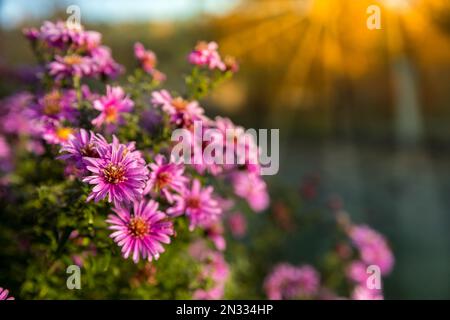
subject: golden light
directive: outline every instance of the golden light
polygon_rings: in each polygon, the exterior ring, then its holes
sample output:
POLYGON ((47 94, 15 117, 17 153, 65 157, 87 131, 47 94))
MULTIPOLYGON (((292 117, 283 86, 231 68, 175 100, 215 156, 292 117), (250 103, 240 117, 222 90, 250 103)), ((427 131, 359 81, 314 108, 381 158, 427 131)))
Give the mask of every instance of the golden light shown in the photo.
POLYGON ((355 84, 365 78, 378 76, 377 72, 388 68, 395 57, 413 53, 416 61, 437 63, 437 58, 450 62, 448 36, 437 26, 429 9, 445 6, 446 0, 248 0, 242 2, 231 14, 216 21, 219 32, 219 43, 223 51, 235 55, 247 65, 252 64, 264 69, 270 69, 270 75, 278 81, 270 84, 271 97, 279 105, 305 108, 315 106, 326 101, 336 101, 336 88, 341 88, 344 83, 355 84), (367 8, 375 4, 381 8, 381 30, 368 30, 367 25, 367 8))

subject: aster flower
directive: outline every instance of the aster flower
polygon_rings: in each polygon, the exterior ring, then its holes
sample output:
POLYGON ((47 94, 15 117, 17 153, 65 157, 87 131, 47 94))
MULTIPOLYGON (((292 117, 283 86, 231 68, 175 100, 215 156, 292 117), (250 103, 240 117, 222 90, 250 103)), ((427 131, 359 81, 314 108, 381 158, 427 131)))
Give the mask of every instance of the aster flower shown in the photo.
POLYGON ((53 120, 47 120, 41 124, 37 123, 35 124, 41 127, 42 137, 48 144, 61 144, 67 142, 71 136, 73 132, 73 128, 62 125, 59 121, 53 120))
POLYGON ((152 99, 151 101, 153 105, 161 106, 163 111, 167 113, 170 117, 170 122, 180 127, 189 128, 193 125, 195 121, 206 121, 207 119, 204 115, 204 110, 200 106, 197 101, 189 101, 184 99, 180 97, 173 98, 167 90, 163 90, 159 91, 154 91, 152 94, 152 99))
POLYGON ((155 53, 150 50, 146 50, 144 46, 138 42, 134 44, 134 54, 136 58, 139 62, 143 70, 147 73, 151 75, 158 81, 165 81, 165 75, 156 69, 157 62, 157 58, 155 53))
POLYGON ((141 197, 147 181, 148 170, 139 152, 134 151, 134 145, 128 145, 120 144, 116 138, 114 142, 104 146, 100 145, 96 148, 99 155, 99 158, 88 157, 84 157, 83 160, 90 175, 84 178, 82 181, 94 185, 91 194, 88 196, 87 201, 93 200, 96 202, 107 197, 109 202, 113 202, 117 207, 123 203, 128 203, 141 197))
POLYGON ((49 63, 48 66, 49 74, 55 78, 56 80, 60 80, 65 78, 82 77, 91 75, 92 71, 92 61, 90 57, 83 56, 76 54, 71 54, 63 57, 59 55, 55 56, 55 60, 49 63))
POLYGON ((9 295, 9 291, 6 289, 2 289, 4 288, 0 287, 0 300, 14 300, 14 297, 10 296, 7 295, 9 295))
POLYGON ((76 164, 77 168, 82 170, 87 169, 83 160, 84 157, 97 158, 100 156, 97 150, 97 146, 101 145, 105 148, 108 143, 104 137, 91 131, 89 132, 83 129, 80 129, 68 139, 68 141, 62 144, 60 151, 62 154, 57 158, 64 160, 71 160, 76 164))
POLYGON ((266 279, 264 283, 264 287, 268 298, 272 300, 293 299, 304 297, 311 297, 318 293, 320 282, 319 276, 316 270, 312 267, 308 265, 298 267, 285 263, 283 263, 276 266, 266 279))
POLYGON ((115 78, 119 75, 124 72, 124 67, 116 62, 111 55, 111 51, 108 47, 104 46, 98 46, 90 51, 90 55, 92 63, 92 75, 110 78, 115 78))
POLYGON ((213 42, 206 43, 208 42, 200 41, 202 42, 198 42, 194 50, 189 54, 188 59, 189 62, 194 65, 207 67, 212 70, 214 69, 218 69, 222 71, 226 70, 226 66, 222 60, 218 52, 218 47, 217 43, 213 42))
POLYGON ((110 235, 118 245, 122 247, 122 254, 125 259, 131 256, 135 263, 139 262, 140 258, 150 261, 158 259, 160 255, 164 250, 162 244, 166 244, 170 243, 170 236, 174 234, 172 222, 166 220, 167 216, 162 212, 158 210, 158 203, 153 200, 148 201, 143 200, 134 202, 132 215, 129 210, 122 207, 117 207, 113 210, 117 215, 109 215, 107 221, 110 225, 109 229, 114 232, 110 235))
POLYGON ((210 288, 206 289, 197 289, 193 294, 193 299, 204 300, 215 300, 223 298, 224 288, 229 275, 229 268, 227 263, 222 254, 219 252, 211 250, 202 240, 198 240, 189 246, 189 251, 190 255, 201 263, 201 269, 197 280, 202 283, 205 282, 210 282, 210 288))
POLYGON ((65 91, 54 89, 53 90, 38 98, 38 103, 34 107, 32 117, 37 119, 44 118, 49 118, 59 120, 63 120, 74 121, 78 114, 76 107, 77 100, 75 90, 65 90, 65 91))
POLYGON ((351 239, 360 252, 361 260, 368 265, 375 265, 379 266, 382 275, 390 274, 394 265, 394 257, 384 237, 376 231, 365 225, 357 225, 350 228, 349 233, 351 239))
POLYGON ((257 174, 241 171, 242 172, 237 172, 232 175, 232 183, 234 190, 235 194, 240 197, 246 199, 249 205, 254 211, 259 212, 263 211, 268 207, 269 203, 269 197, 266 184, 262 178, 257 174))
POLYGON ((173 194, 176 193, 180 194, 183 193, 187 179, 183 174, 184 172, 184 168, 183 164, 177 164, 173 162, 166 162, 165 157, 158 154, 155 158, 155 162, 149 165, 150 169, 150 177, 146 188, 144 194, 151 192, 161 193, 169 202, 173 202, 173 194))
POLYGON ((101 112, 93 121, 92 119, 92 124, 99 127, 103 124, 107 124, 110 128, 114 128, 116 124, 117 125, 123 124, 123 118, 121 113, 130 112, 134 106, 134 102, 127 96, 125 94, 124 90, 120 87, 112 87, 108 85, 106 89, 106 95, 101 97, 97 100, 95 100, 93 105, 95 109, 101 112))
POLYGON ((228 218, 228 223, 230 230, 232 234, 235 238, 241 238, 246 234, 247 230, 247 222, 243 214, 239 212, 236 212, 231 214, 228 218))
POLYGON ((191 231, 196 227, 208 227, 217 220, 222 211, 220 207, 218 207, 218 202, 212 198, 213 186, 202 188, 200 182, 196 178, 192 184, 192 189, 185 188, 183 193, 180 195, 174 195, 173 198, 177 204, 167 210, 168 214, 175 216, 183 214, 186 214, 190 222, 189 227, 191 231))
POLYGON ((352 294, 351 298, 354 300, 383 300, 383 294, 381 290, 377 289, 370 289, 365 286, 356 286, 353 291, 352 294))

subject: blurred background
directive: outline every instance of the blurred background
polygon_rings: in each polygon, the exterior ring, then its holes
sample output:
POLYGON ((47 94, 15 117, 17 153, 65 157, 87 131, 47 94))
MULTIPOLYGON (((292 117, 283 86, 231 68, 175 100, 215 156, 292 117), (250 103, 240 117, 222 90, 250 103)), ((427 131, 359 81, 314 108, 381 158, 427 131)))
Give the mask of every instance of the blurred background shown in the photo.
MULTIPOLYGON (((183 83, 179 75, 187 72, 186 55, 198 40, 216 40, 221 52, 236 56, 242 67, 234 79, 221 86, 203 105, 210 114, 222 113, 248 128, 280 128, 280 173, 268 180, 298 191, 299 198, 307 180, 313 176, 322 193, 338 195, 355 222, 369 224, 386 235, 392 245, 397 262, 393 273, 386 281, 386 298, 450 298, 450 2, 446 0, 138 0, 77 0, 68 1, 42 0, 0 0, 0 97, 24 86, 35 60, 20 30, 25 26, 39 26, 44 19, 65 19, 67 5, 76 4, 81 8, 81 22, 89 28, 103 33, 103 42, 112 48, 114 58, 130 69, 134 66, 132 46, 137 40, 156 52, 159 58, 159 69, 168 75, 167 87, 181 88, 183 83), (365 24, 369 16, 366 11, 371 4, 381 8, 381 30, 369 30, 365 24)), ((302 255, 300 244, 293 241, 288 251, 296 259, 302 255)), ((326 205, 326 197, 315 200, 326 205)))

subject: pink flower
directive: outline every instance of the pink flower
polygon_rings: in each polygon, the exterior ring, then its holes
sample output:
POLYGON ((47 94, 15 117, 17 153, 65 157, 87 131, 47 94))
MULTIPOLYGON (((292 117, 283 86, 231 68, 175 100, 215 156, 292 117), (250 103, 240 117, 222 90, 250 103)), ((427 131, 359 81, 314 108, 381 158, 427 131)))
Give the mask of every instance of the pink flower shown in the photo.
POLYGON ((350 233, 350 237, 355 245, 359 250, 362 261, 369 265, 376 265, 380 268, 382 276, 391 273, 394 264, 394 257, 384 237, 376 231, 365 225, 356 225, 351 228, 349 232, 350 233))
POLYGON ((0 287, 0 300, 14 300, 15 298, 11 296, 7 296, 9 295, 9 291, 6 289, 2 289, 4 288, 0 287))
POLYGON ((74 121, 78 115, 78 112, 76 108, 77 101, 76 94, 74 90, 66 90, 64 91, 55 89, 51 91, 40 97, 39 97, 38 102, 34 107, 32 117, 36 119, 49 118, 59 120, 63 120, 74 121))
POLYGON ((194 50, 189 54, 188 59, 191 64, 199 66, 205 66, 212 70, 214 69, 218 69, 222 71, 226 70, 226 66, 222 60, 218 52, 218 47, 217 43, 213 42, 209 42, 209 43, 201 41, 202 42, 198 42, 194 50))
POLYGON ((198 280, 201 283, 210 283, 210 289, 198 289, 194 292, 193 297, 194 299, 205 300, 215 300, 223 298, 225 285, 229 275, 229 267, 222 254, 213 250, 209 249, 203 241, 197 241, 192 244, 189 249, 190 254, 202 264, 198 280))
POLYGON ((73 129, 69 127, 64 126, 59 122, 55 120, 48 120, 43 123, 41 129, 42 133, 42 137, 47 143, 52 144, 61 144, 67 142, 73 133, 73 129))
POLYGON ((178 216, 176 215, 186 214, 190 222, 189 227, 191 231, 196 227, 202 227, 204 228, 209 226, 217 220, 222 211, 217 202, 212 196, 213 190, 212 186, 202 188, 200 182, 196 178, 192 184, 192 188, 190 191, 187 187, 181 195, 173 195, 176 204, 167 211, 170 215, 178 216))
POLYGON ((173 194, 176 193, 180 194, 183 193, 186 184, 188 180, 183 174, 184 172, 184 168, 183 164, 177 164, 173 162, 166 162, 164 156, 158 154, 155 158, 155 162, 149 165, 151 171, 149 180, 146 189, 144 190, 144 194, 151 192, 161 193, 169 202, 173 202, 173 194))
POLYGON ((247 222, 243 214, 239 212, 236 212, 231 214, 228 218, 228 223, 230 230, 232 234, 235 238, 241 238, 246 235, 247 229, 247 222))
POLYGON ((266 184, 262 178, 256 174, 243 171, 232 174, 232 183, 234 190, 235 194, 240 197, 246 199, 249 205, 254 211, 259 212, 263 211, 268 207, 269 203, 269 197, 266 184))
POLYGON ((265 280, 264 287, 268 298, 272 300, 293 299, 304 297, 311 297, 318 293, 320 282, 319 276, 316 270, 312 267, 308 265, 298 267, 285 263, 277 265, 265 280))
POLYGON ((59 159, 66 160, 71 160, 76 164, 77 168, 85 170, 86 166, 83 160, 84 157, 97 158, 100 156, 97 150, 98 145, 106 146, 108 144, 104 137, 91 131, 89 132, 83 129, 81 129, 70 137, 67 142, 63 143, 60 152, 64 154, 58 157, 59 159))
POLYGON ((110 236, 122 249, 123 258, 127 259, 131 255, 134 262, 137 263, 141 257, 150 261, 153 259, 157 260, 164 251, 162 244, 170 244, 170 236, 174 234, 172 222, 168 221, 166 215, 162 212, 158 210, 158 203, 153 200, 148 201, 142 200, 134 202, 132 215, 128 209, 119 206, 113 210, 117 215, 109 215, 107 221, 111 225, 109 229, 114 231, 110 236))
POLYGON ((83 56, 76 54, 71 54, 63 57, 61 56, 55 56, 55 60, 48 64, 49 74, 57 80, 61 80, 67 78, 90 76, 92 72, 92 62, 91 58, 83 56))
POLYGON ((91 76, 98 75, 102 77, 115 78, 119 75, 124 72, 124 67, 116 62, 111 55, 111 51, 108 47, 104 46, 99 46, 90 51, 90 56, 92 60, 92 72, 91 76))
POLYGON ((197 101, 187 101, 180 97, 173 98, 167 90, 162 90, 160 91, 154 91, 152 94, 152 99, 151 101, 153 105, 161 106, 163 111, 167 113, 170 117, 170 122, 180 127, 189 128, 193 125, 195 121, 206 121, 206 117, 204 115, 204 111, 199 105, 197 101))
POLYGON ((116 206, 136 200, 142 196, 143 190, 147 182, 148 170, 139 152, 134 151, 134 145, 126 145, 122 144, 115 138, 112 144, 104 146, 97 146, 98 158, 88 157, 83 158, 87 170, 92 174, 82 180, 94 186, 91 193, 88 197, 87 201, 94 199, 95 203, 108 196, 108 202, 113 202, 116 206))
POLYGON ((354 300, 383 300, 383 294, 381 290, 377 289, 370 289, 365 286, 356 286, 353 291, 352 294, 351 298, 354 300))
POLYGON ((353 281, 364 285, 368 277, 367 268, 367 266, 364 262, 360 261, 353 261, 347 268, 347 277, 353 281))
POLYGON ((93 121, 92 119, 92 124, 99 127, 103 124, 105 124, 113 128, 117 125, 123 124, 123 119, 120 113, 130 112, 134 106, 134 102, 127 96, 125 94, 124 90, 120 87, 112 87, 108 85, 106 89, 106 96, 103 96, 98 99, 94 101, 93 105, 95 109, 101 112, 93 121))
POLYGON ((156 81, 161 82, 165 80, 165 75, 156 69, 157 62, 157 58, 154 52, 150 50, 146 50, 144 46, 138 42, 134 46, 134 53, 142 68, 145 72, 153 76, 156 81))

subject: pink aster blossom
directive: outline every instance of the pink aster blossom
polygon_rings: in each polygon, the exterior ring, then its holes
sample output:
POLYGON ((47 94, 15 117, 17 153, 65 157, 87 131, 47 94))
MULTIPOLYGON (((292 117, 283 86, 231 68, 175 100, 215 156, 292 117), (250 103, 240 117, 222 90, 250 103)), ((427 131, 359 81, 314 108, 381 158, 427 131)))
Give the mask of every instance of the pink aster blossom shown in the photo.
POLYGON ((136 200, 140 199, 148 178, 148 170, 139 152, 134 150, 134 145, 129 146, 122 144, 115 138, 113 143, 103 146, 97 146, 98 158, 90 157, 84 157, 83 160, 90 175, 82 180, 94 186, 90 194, 86 201, 94 200, 96 202, 107 197, 108 202, 113 202, 116 206, 136 200))
POLYGON ((157 62, 157 58, 155 53, 150 50, 146 50, 143 44, 138 42, 134 44, 134 53, 142 68, 145 72, 153 76, 156 80, 161 82, 165 80, 165 75, 156 69, 157 62))
POLYGON ((230 230, 232 234, 235 238, 241 238, 246 235, 247 229, 247 222, 245 216, 240 212, 236 212, 229 215, 228 219, 228 223, 230 230))
POLYGON ((8 290, 1 287, 0 288, 0 300, 14 300, 15 298, 11 296, 9 296, 9 292, 8 290))
POLYGON ((367 266, 364 262, 360 261, 353 261, 347 268, 346 273, 348 278, 356 283, 365 284, 369 274, 367 272, 367 266))
POLYGON ((124 91, 120 86, 112 87, 108 85, 106 89, 106 95, 101 97, 94 101, 93 105, 95 109, 101 112, 93 121, 92 119, 92 124, 99 127, 103 124, 105 124, 111 128, 115 128, 116 124, 117 125, 123 124, 123 118, 121 114, 124 113, 129 112, 133 109, 134 103, 128 96, 126 96, 124 91))
POLYGON ((209 186, 202 188, 199 180, 195 179, 192 184, 192 189, 185 188, 184 192, 180 195, 174 195, 175 204, 173 207, 169 208, 167 212, 171 215, 176 216, 186 214, 189 220, 189 228, 191 231, 196 227, 208 227, 217 220, 222 212, 222 209, 218 205, 217 201, 212 197, 213 187, 209 186))
POLYGON ((155 158, 155 162, 150 164, 150 177, 146 189, 144 190, 144 194, 151 193, 161 193, 169 202, 173 202, 173 194, 180 194, 184 192, 185 186, 188 180, 183 174, 184 172, 184 165, 166 161, 164 156, 158 154, 155 158))
POLYGON ((320 282, 319 275, 313 267, 306 265, 298 267, 285 263, 281 263, 274 267, 273 271, 269 274, 264 283, 264 288, 269 299, 274 300, 291 299, 295 299, 307 297, 311 297, 318 293, 320 282))
POLYGON ((72 54, 65 56, 55 56, 55 60, 49 63, 48 66, 49 74, 55 78, 56 80, 60 80, 65 78, 82 77, 91 75, 92 69, 92 62, 90 58, 76 54, 72 54))
MULTIPOLYGON (((47 143, 52 144, 62 144, 68 141, 72 134, 74 130, 70 127, 64 126, 61 122, 54 120, 48 120, 41 124, 41 133, 42 137, 47 143)), ((37 122, 36 125, 40 125, 37 122)))
POLYGON ((351 299, 356 300, 382 300, 384 299, 382 291, 378 289, 370 289, 363 285, 359 286, 356 286, 353 291, 351 297, 351 299))
POLYGON ((204 67, 207 67, 212 70, 214 69, 218 69, 222 71, 226 70, 226 66, 222 60, 218 52, 218 47, 217 43, 213 42, 206 42, 202 41, 197 43, 197 44, 193 51, 188 55, 188 60, 191 64, 204 67))
POLYGON ((104 137, 91 131, 89 132, 83 129, 80 129, 70 137, 68 141, 62 144, 60 151, 62 154, 57 158, 64 160, 69 160, 74 162, 78 169, 86 170, 86 166, 83 160, 84 157, 98 158, 99 154, 96 148, 100 145, 103 145, 104 147, 108 144, 104 137))
POLYGON ((132 215, 129 210, 122 207, 117 207, 113 210, 117 215, 109 215, 107 221, 110 225, 109 229, 113 231, 111 237, 122 249, 123 258, 127 259, 130 255, 135 263, 139 262, 140 258, 150 261, 153 259, 157 260, 164 251, 162 244, 170 244, 170 236, 174 234, 172 222, 168 221, 166 215, 162 212, 158 210, 158 203, 153 200, 148 201, 142 200, 140 201, 135 201, 133 205, 133 211, 132 215))
POLYGON ((36 119, 49 118, 59 120, 63 120, 74 121, 78 114, 76 107, 77 101, 76 92, 73 90, 62 90, 54 89, 38 98, 38 102, 35 106, 34 104, 31 116, 36 119))
POLYGON ((92 69, 92 76, 97 76, 111 78, 115 78, 124 72, 124 67, 116 62, 113 58, 111 52, 110 48, 103 46, 98 46, 90 51, 90 55, 92 63, 91 67, 92 69))
POLYGON ((194 299, 203 300, 215 300, 223 298, 225 285, 229 275, 229 266, 221 253, 210 249, 202 239, 193 243, 189 248, 190 255, 201 263, 201 269, 197 280, 201 283, 210 282, 210 288, 206 289, 198 289, 194 292, 193 297, 194 299))
POLYGON ((192 127, 195 121, 205 121, 206 119, 203 108, 201 108, 197 101, 189 101, 184 99, 180 97, 173 98, 167 90, 163 90, 159 91, 153 91, 152 96, 151 103, 157 106, 161 106, 163 111, 167 113, 170 117, 170 122, 180 127, 188 128, 192 127))
POLYGON ((390 274, 394 265, 394 257, 389 247, 385 238, 379 233, 365 225, 357 225, 350 228, 349 234, 354 244, 358 249, 360 254, 361 260, 368 265, 375 265, 379 266, 382 275, 390 274))
POLYGON ((244 171, 240 171, 242 172, 237 172, 232 175, 232 184, 236 195, 246 200, 251 208, 256 212, 260 212, 266 209, 270 202, 266 184, 262 178, 258 174, 251 173, 244 171))

